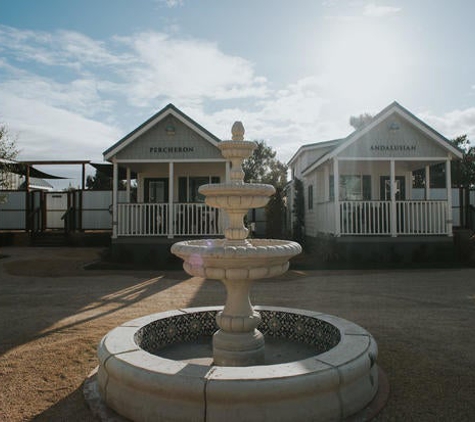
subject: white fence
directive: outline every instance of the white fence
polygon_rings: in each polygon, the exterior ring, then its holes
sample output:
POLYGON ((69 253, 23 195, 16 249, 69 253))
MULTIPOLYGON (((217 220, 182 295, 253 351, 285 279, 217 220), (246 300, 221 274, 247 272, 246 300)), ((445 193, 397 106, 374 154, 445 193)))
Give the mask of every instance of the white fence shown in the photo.
MULTIPOLYGON (((48 196, 57 201, 61 200, 63 205, 56 207, 51 201, 47 205, 46 194, 36 191, 28 194, 24 191, 0 191, 0 230, 39 230, 47 228, 63 228, 65 222, 62 217, 69 208, 74 208, 74 228, 84 230, 112 230, 112 191, 101 191, 85 190, 70 192, 47 192, 48 196)), ((166 226, 169 217, 168 204, 121 204, 130 207, 119 222, 123 235, 130 236, 136 231, 140 236, 173 234, 178 235, 217 235, 222 233, 220 214, 203 204, 179 204, 174 204, 172 226, 166 226), (163 221, 158 222, 163 212, 166 216, 163 221), (145 205, 158 208, 146 210, 145 205), (134 221, 138 228, 133 228, 134 221), (137 209, 132 208, 138 205, 137 209)), ((444 203, 446 196, 446 189, 430 189, 431 201, 424 201, 424 189, 413 189, 411 201, 402 201, 398 207, 398 231, 402 234, 445 233, 444 212, 440 204, 444 203), (426 202, 431 203, 430 210, 424 207, 426 202), (428 219, 423 219, 422 215, 427 215, 428 219)), ((381 201, 366 201, 354 203, 347 201, 344 209, 340 211, 342 233, 379 234, 390 234, 388 207, 381 201), (362 207, 363 211, 356 211, 356 204, 362 207)), ((316 203, 315 222, 317 232, 335 233, 335 215, 334 202, 316 203)), ((452 190, 452 220, 455 227, 460 225, 460 200, 458 188, 452 190)), ((126 199, 126 191, 118 191, 119 202, 124 203, 126 199)), ((470 203, 475 206, 475 190, 470 191, 470 203)), ((255 221, 254 217, 248 216, 249 221, 255 221)))
POLYGON ((177 203, 173 204, 172 220, 170 220, 169 204, 141 203, 120 203, 118 206, 118 228, 117 232, 118 236, 162 236, 166 235, 181 236, 189 236, 218 235, 222 233, 219 210, 208 206, 202 203, 177 203))
POLYGON ((27 197, 23 191, 0 191, 0 230, 26 230, 26 219, 27 205, 26 203, 27 197))
MULTIPOLYGON (((112 191, 83 190, 85 191, 77 191, 78 198, 76 201, 78 210, 80 210, 80 217, 78 214, 77 218, 80 219, 80 225, 83 230, 110 230, 112 227, 112 191)), ((126 191, 118 191, 118 197, 119 201, 126 201, 126 191)))

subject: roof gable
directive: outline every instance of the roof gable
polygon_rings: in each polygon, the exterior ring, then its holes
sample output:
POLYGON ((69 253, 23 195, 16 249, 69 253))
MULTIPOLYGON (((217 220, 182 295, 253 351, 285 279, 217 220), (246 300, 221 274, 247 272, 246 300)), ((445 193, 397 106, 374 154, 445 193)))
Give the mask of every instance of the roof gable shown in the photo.
POLYGON ((366 125, 350 134, 341 144, 306 168, 303 173, 311 171, 328 159, 338 156, 342 156, 360 158, 365 157, 369 158, 388 157, 390 151, 392 157, 407 157, 417 152, 420 157, 446 157, 450 155, 457 158, 462 158, 463 153, 455 147, 444 137, 395 101, 379 113, 366 125))
MULTIPOLYGON (((132 144, 149 142, 148 148, 151 153, 153 147, 150 143, 152 139, 167 139, 171 145, 166 144, 169 152, 183 153, 183 137, 187 137, 189 140, 193 138, 198 139, 212 151, 216 149, 220 140, 173 105, 173 104, 169 104, 104 152, 104 159, 110 161, 113 157, 124 156, 124 153, 132 151, 132 144), (178 128, 180 128, 181 140, 176 137, 178 128)), ((129 158, 138 158, 133 156, 129 158)), ((162 158, 171 158, 165 156, 162 158)))

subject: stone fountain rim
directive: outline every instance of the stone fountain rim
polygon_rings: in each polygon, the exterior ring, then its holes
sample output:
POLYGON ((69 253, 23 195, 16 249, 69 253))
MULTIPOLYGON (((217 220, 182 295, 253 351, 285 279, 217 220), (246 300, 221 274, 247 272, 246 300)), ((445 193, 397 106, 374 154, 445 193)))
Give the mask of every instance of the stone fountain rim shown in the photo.
POLYGON ((178 242, 172 245, 171 252, 179 256, 199 255, 205 258, 213 257, 218 258, 249 259, 276 258, 280 258, 284 257, 289 259, 302 251, 301 245, 296 242, 288 240, 272 239, 247 239, 241 244, 233 243, 226 239, 196 239, 178 242))
POLYGON ((256 194, 267 195, 269 196, 275 193, 275 187, 269 184, 250 183, 244 182, 240 183, 232 182, 226 182, 224 183, 206 184, 199 187, 199 192, 203 194, 205 193, 213 195, 213 194, 230 195, 228 194, 236 195, 240 195, 244 194, 247 196, 251 196, 256 194))
MULTIPOLYGON (((371 334, 359 325, 345 319, 324 313, 293 308, 266 306, 254 306, 255 311, 274 311, 301 315, 321 320, 335 327, 340 333, 340 340, 337 345, 325 352, 301 360, 271 365, 261 365, 237 367, 210 365, 208 371, 203 370, 209 366, 179 361, 155 355, 144 350, 135 341, 135 334, 145 326, 159 320, 195 313, 216 312, 224 308, 220 306, 209 306, 207 307, 185 308, 148 315, 126 322, 110 331, 103 339, 99 347, 99 360, 106 360, 113 357, 127 366, 131 365, 140 371, 149 371, 157 374, 166 373, 185 378, 190 378, 190 374, 199 374, 199 378, 212 379, 222 381, 230 380, 251 381, 266 381, 304 376, 309 375, 327 374, 334 371, 339 372, 339 368, 361 358, 372 348, 377 356, 377 346, 371 334), (184 375, 179 375, 185 367, 184 375)), ((192 379, 197 376, 191 375, 192 379)))

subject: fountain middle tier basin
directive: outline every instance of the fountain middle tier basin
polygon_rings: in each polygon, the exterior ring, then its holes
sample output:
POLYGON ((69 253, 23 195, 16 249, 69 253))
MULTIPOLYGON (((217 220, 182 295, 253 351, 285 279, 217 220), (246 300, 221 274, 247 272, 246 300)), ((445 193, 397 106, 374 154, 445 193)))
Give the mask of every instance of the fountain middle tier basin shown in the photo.
POLYGON ((228 182, 229 183, 211 184, 204 185, 199 188, 199 192, 206 197, 206 204, 217 208, 230 209, 245 209, 246 211, 251 208, 258 208, 263 207, 268 203, 269 199, 275 192, 275 188, 271 185, 228 182))
POLYGON ((264 334, 269 345, 266 354, 273 354, 264 365, 241 367, 216 366, 211 363, 211 345, 205 354, 202 345, 211 343, 211 335, 217 330, 216 315, 222 307, 211 307, 182 309, 143 317, 123 324, 106 335, 99 346, 99 360, 98 383, 102 398, 109 407, 133 421, 151 421, 266 422, 309 422, 342 420, 360 411, 372 401, 378 389, 377 345, 371 335, 358 325, 337 317, 316 312, 285 308, 258 306, 262 319, 259 328, 264 334))
POLYGON ((249 239, 238 242, 230 241, 226 239, 201 239, 175 243, 170 251, 184 260, 184 269, 190 275, 217 280, 255 280, 277 276, 286 272, 289 266, 289 259, 301 252, 301 247, 298 243, 286 240, 264 239, 249 239))

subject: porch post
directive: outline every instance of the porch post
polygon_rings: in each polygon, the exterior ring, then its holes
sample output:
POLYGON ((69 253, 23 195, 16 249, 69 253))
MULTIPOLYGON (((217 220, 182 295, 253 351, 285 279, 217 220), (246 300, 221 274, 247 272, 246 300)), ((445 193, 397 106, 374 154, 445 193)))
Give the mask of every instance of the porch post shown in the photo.
POLYGON ((329 182, 328 184, 329 178, 329 170, 328 166, 324 166, 324 178, 323 176, 324 184, 323 182, 324 188, 324 194, 323 198, 324 202, 328 202, 330 201, 329 182))
POLYGON ((427 165, 425 167, 425 199, 426 201, 430 200, 430 167, 431 166, 427 165))
POLYGON ((114 158, 113 163, 113 169, 112 204, 112 238, 116 239, 118 234, 118 209, 117 205, 118 187, 118 165, 114 158))
POLYGON ((333 173, 334 179, 334 196, 335 228, 335 236, 339 237, 341 234, 340 216, 339 191, 339 162, 337 158, 338 157, 334 157, 333 173))
POLYGON ((126 170, 126 192, 127 202, 130 203, 131 201, 131 171, 130 167, 127 167, 126 170))
POLYGON ((174 236, 174 218, 173 201, 173 197, 174 191, 173 193, 174 185, 173 181, 174 175, 174 164, 171 160, 169 163, 169 198, 168 204, 169 208, 168 227, 168 238, 173 238, 174 236))
POLYGON ((391 212, 390 219, 391 237, 397 237, 397 216, 396 195, 396 191, 395 168, 395 160, 390 160, 390 190, 391 208, 390 206, 391 212))
POLYGON ((451 161, 449 157, 446 162, 446 178, 447 200, 447 235, 451 238, 453 235, 453 230, 452 207, 452 191, 451 168, 451 161))

